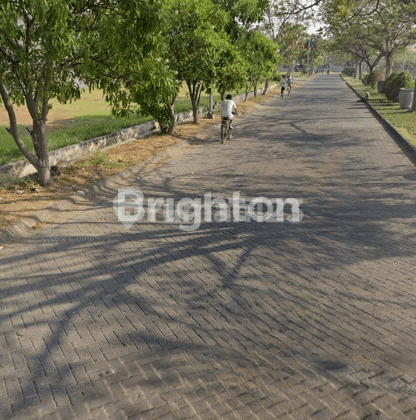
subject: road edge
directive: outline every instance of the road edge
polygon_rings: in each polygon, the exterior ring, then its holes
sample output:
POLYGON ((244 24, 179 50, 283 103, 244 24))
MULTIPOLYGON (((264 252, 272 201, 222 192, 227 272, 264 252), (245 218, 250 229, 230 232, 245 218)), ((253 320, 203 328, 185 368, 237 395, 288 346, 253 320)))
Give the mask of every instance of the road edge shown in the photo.
MULTIPOLYGON (((390 136, 405 154, 416 167, 416 147, 411 144, 408 139, 401 134, 390 122, 386 120, 384 116, 370 103, 366 102, 365 104, 390 136)), ((341 78, 352 91, 362 100, 362 97, 349 82, 342 78, 342 75, 341 78)))

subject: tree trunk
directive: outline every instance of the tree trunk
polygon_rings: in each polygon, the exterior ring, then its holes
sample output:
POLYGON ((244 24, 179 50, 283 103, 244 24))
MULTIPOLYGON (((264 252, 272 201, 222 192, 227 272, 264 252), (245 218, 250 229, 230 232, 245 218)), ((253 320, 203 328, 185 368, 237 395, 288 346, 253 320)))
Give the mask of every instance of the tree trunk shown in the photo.
MULTIPOLYGON (((11 134, 24 157, 35 167, 39 174, 39 179, 42 186, 48 185, 52 183, 49 162, 49 157, 48 144, 45 135, 45 122, 38 117, 39 113, 38 103, 32 102, 28 102, 28 108, 32 117, 33 122, 33 126, 32 130, 28 129, 31 135, 36 155, 36 157, 29 151, 19 136, 16 117, 13 106, 10 101, 7 91, 4 85, 0 81, 0 95, 3 101, 3 103, 8 113, 10 124, 10 128, 6 130, 11 134)), ((45 108, 44 113, 44 119, 46 122, 47 111, 45 108)))
POLYGON ((394 60, 394 52, 391 51, 386 54, 386 68, 385 77, 386 81, 387 79, 391 74, 393 70, 394 60))
POLYGON ((411 110, 412 112, 416 112, 416 79, 415 77, 415 82, 414 93, 412 105, 411 110))
POLYGON ((209 92, 209 109, 207 117, 210 119, 213 119, 213 91, 212 87, 210 87, 209 92))
POLYGON ((51 172, 49 164, 49 159, 48 159, 47 163, 44 164, 48 166, 44 166, 37 168, 38 173, 39 177, 39 181, 42 186, 46 186, 51 184, 52 183, 51 172))
POLYGON ((250 86, 248 85, 246 85, 245 92, 245 98, 244 102, 247 102, 248 97, 250 90, 250 86))
POLYGON ((197 124, 199 123, 198 110, 198 104, 196 102, 195 98, 192 97, 191 99, 192 103, 193 115, 193 121, 196 125, 197 124))
POLYGON ((193 115, 193 122, 196 124, 200 123, 199 122, 198 110, 200 99, 202 88, 202 86, 198 81, 194 80, 193 82, 187 81, 188 90, 190 95, 192 105, 193 115))
POLYGON ((48 144, 46 139, 44 126, 41 121, 35 121, 32 130, 28 129, 32 137, 34 147, 37 157, 37 161, 35 166, 38 172, 39 176, 39 180, 42 186, 50 185, 52 182, 50 170, 49 159, 48 144))
POLYGON ((368 59, 367 64, 369 67, 370 72, 373 72, 380 61, 384 56, 384 53, 380 53, 377 57, 373 63, 371 63, 368 59))
POLYGON ((262 95, 266 95, 269 87, 269 79, 266 79, 265 85, 263 90, 262 95))
POLYGON ((174 104, 176 99, 175 97, 172 102, 173 103, 167 104, 167 108, 171 121, 171 123, 168 128, 167 131, 169 134, 172 134, 175 124, 175 123, 174 104))
POLYGON ((50 185, 52 182, 50 170, 49 159, 48 143, 45 134, 45 124, 38 116, 38 112, 39 114, 37 103, 33 102, 34 103, 28 103, 28 108, 32 116, 33 126, 32 130, 28 129, 31 135, 33 142, 34 148, 37 158, 37 165, 34 165, 38 171, 39 175, 39 179, 42 186, 50 185))

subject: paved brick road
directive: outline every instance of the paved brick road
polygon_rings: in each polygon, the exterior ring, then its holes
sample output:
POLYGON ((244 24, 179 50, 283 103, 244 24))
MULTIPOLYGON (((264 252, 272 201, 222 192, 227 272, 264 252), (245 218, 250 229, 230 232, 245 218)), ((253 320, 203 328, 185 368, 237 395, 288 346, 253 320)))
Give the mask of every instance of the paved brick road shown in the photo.
MULTIPOLYGON (((136 178, 100 192, 94 201, 86 201, 61 213, 53 221, 0 251, 0 419, 10 419, 228 419, 416 419, 416 321, 415 198, 416 170, 365 107, 336 75, 324 75, 295 90, 292 96, 277 100, 236 123, 235 137, 230 142, 203 144, 143 173, 136 178), (237 190, 247 201, 257 197, 302 199, 303 220, 299 223, 223 222, 203 222, 198 230, 186 232, 175 222, 165 222, 160 213, 155 224, 144 218, 127 230, 118 220, 112 206, 117 187, 141 190, 146 198, 202 198, 205 193, 228 200, 237 190)), ((285 206, 285 216, 290 215, 290 206, 285 206)))

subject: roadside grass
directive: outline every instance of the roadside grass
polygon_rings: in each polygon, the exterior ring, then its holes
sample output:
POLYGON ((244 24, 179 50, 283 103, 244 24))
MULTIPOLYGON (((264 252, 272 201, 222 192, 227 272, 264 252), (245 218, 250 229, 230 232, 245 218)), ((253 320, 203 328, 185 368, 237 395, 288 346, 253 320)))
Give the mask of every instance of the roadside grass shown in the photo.
MULTIPOLYGON (((3 130, 0 130, 0 165, 3 165, 13 161, 22 159, 23 156, 17 146, 10 134, 5 130, 6 126, 2 126, 3 130)), ((25 132, 25 126, 19 124, 18 128, 22 140, 30 151, 33 152, 33 146, 29 134, 25 132)))
MULTIPOLYGON (((121 118, 113 116, 109 105, 105 101, 101 91, 97 90, 91 92, 85 91, 82 95, 80 100, 65 104, 61 104, 56 101, 52 102, 52 109, 49 116, 50 120, 46 129, 48 144, 50 151, 65 147, 108 134, 153 120, 152 116, 136 114, 121 118)), ((0 139, 0 166, 24 158, 11 135, 5 129, 8 125, 5 109, 0 106, 0 139)), ((29 150, 33 153, 32 141, 26 127, 30 125, 30 117, 25 108, 21 106, 17 113, 18 121, 24 122, 18 126, 20 137, 29 150)), ((182 87, 175 104, 175 112, 179 113, 192 110, 191 102, 186 87, 182 87)), ((199 106, 209 107, 209 96, 206 92, 202 94, 199 106)), ((214 104, 221 100, 220 94, 214 91, 213 98, 214 104)), ((236 94, 241 92, 233 92, 236 94)))
MULTIPOLYGON (((306 72, 294 72, 293 74, 293 78, 296 79, 307 79, 311 76, 306 72)), ((281 73, 284 74, 284 73, 285 72, 281 73)))
MULTIPOLYGON (((110 114, 109 116, 97 115, 86 115, 75 117, 70 120, 63 120, 59 124, 53 123, 47 130, 49 150, 54 150, 107 134, 135 125, 151 120, 151 117, 135 116, 120 118, 113 118, 110 114)), ((23 157, 14 140, 5 129, 0 131, 0 165, 16 160, 22 159, 23 157)), ((30 151, 33 152, 33 147, 31 138, 26 129, 27 125, 19 125, 19 132, 23 141, 30 151)))
POLYGON ((74 167, 78 168, 95 167, 100 167, 118 169, 124 168, 132 164, 132 161, 124 162, 120 160, 106 154, 99 150, 96 150, 95 154, 82 161, 80 161, 74 164, 74 167))
MULTIPOLYGON (((84 91, 80 100, 65 104, 61 104, 56 101, 52 101, 52 109, 49 114, 49 119, 46 129, 47 138, 50 151, 54 150, 117 131, 131 126, 140 124, 151 120, 151 116, 146 116, 134 114, 123 118, 114 117, 108 104, 104 100, 102 91, 97 90, 92 92, 84 91)), ((4 108, 0 106, 0 165, 24 159, 13 138, 5 129, 9 126, 7 114, 4 108)), ((31 118, 25 107, 18 107, 16 111, 19 134, 27 147, 33 154, 33 146, 31 137, 26 128, 31 125, 31 118)))
POLYGON ((378 93, 376 89, 373 89, 369 86, 364 86, 360 80, 343 75, 343 78, 351 84, 360 95, 364 96, 367 90, 370 94, 370 102, 375 109, 388 121, 414 146, 416 146, 416 113, 410 111, 405 109, 401 109, 399 103, 388 101, 385 95, 381 93, 378 93))

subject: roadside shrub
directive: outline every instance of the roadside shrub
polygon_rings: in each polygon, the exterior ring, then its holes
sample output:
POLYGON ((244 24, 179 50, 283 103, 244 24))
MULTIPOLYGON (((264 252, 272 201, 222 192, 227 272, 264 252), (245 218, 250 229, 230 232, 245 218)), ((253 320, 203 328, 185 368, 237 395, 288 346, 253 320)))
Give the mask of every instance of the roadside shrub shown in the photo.
POLYGON ((384 89, 386 96, 389 101, 398 102, 399 98, 400 88, 413 88, 413 80, 411 76, 408 72, 403 72, 399 74, 395 73, 392 73, 389 78, 385 81, 384 89))
POLYGON ((368 81, 370 73, 367 73, 363 76, 362 81, 363 85, 367 86, 369 85, 369 81, 368 81))
POLYGON ((351 76, 352 77, 354 73, 355 69, 352 67, 346 67, 345 69, 344 67, 343 73, 347 75, 347 76, 351 76))
POLYGON ((389 93, 392 87, 393 82, 397 77, 398 75, 399 74, 394 72, 390 74, 390 75, 385 81, 384 85, 383 86, 383 93, 385 93, 387 98, 388 98, 387 93, 388 91, 389 93))
POLYGON ((365 84, 370 86, 374 89, 375 89, 379 81, 380 81, 384 80, 385 76, 383 72, 382 73, 380 69, 376 69, 369 73, 365 76, 366 82, 365 84))

